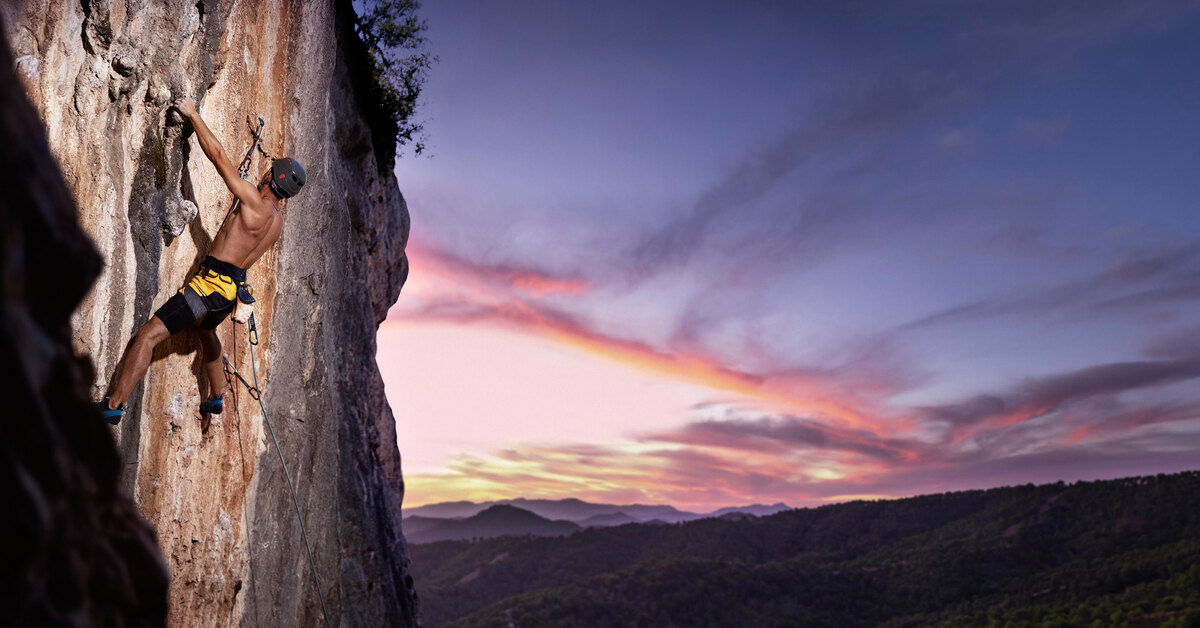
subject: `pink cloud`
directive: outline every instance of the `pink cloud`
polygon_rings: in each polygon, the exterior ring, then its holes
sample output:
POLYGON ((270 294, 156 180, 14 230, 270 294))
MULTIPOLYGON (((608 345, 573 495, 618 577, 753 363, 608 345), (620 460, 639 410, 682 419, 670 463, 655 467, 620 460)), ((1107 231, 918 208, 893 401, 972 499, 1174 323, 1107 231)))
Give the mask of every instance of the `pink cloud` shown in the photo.
MULTIPOLYGON (((612 502, 664 502, 699 510, 761 501, 815 504, 846 494, 900 496, 993 479, 1051 480, 1068 471, 1081 479, 1123 456, 1142 456, 1147 450, 1105 449, 1138 429, 1178 424, 1196 417, 1195 409, 1167 406, 1105 408, 1124 393, 1200 378, 1200 363, 1192 356, 1164 360, 1105 364, 1033 379, 936 407, 908 408, 888 405, 887 398, 910 385, 901 368, 877 368, 880 356, 870 355, 830 366, 746 370, 732 367, 724 357, 677 338, 668 349, 599 330, 587 317, 572 313, 573 300, 596 295, 588 282, 535 269, 485 265, 419 247, 412 250, 414 270, 408 292, 380 329, 379 362, 398 418, 410 505, 457 499, 485 500, 512 497, 576 498, 612 502)), ((1142 457, 1136 463, 1150 469, 1155 460, 1142 457)))
POLYGON ((490 267, 417 246, 410 253, 414 270, 408 302, 392 311, 389 320, 397 323, 438 321, 466 325, 488 324, 532 334, 660 376, 751 399, 764 408, 818 415, 850 426, 878 429, 901 420, 900 414, 890 413, 872 400, 875 395, 895 392, 904 385, 879 378, 891 375, 870 373, 873 379, 862 377, 868 369, 792 368, 759 373, 728 367, 723 358, 695 346, 677 343, 668 351, 647 343, 598 331, 587 320, 540 298, 547 295, 566 296, 586 293, 586 284, 575 278, 558 278, 538 270, 490 267), (526 285, 560 286, 527 291, 526 285), (854 390, 847 388, 847 380, 853 380, 854 390), (873 394, 859 397, 855 391, 873 394), (417 270, 425 267, 423 278, 417 270))

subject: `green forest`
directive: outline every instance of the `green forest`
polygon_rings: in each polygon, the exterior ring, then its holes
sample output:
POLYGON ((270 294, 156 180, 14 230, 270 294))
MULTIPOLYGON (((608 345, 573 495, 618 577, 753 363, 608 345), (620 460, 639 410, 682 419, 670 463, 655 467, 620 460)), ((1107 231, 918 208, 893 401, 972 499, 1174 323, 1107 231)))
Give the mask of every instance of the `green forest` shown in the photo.
POLYGON ((888 501, 859 501, 742 520, 708 519, 681 524, 634 524, 611 528, 591 528, 560 538, 508 537, 477 541, 449 541, 411 546, 412 568, 427 625, 434 626, 735 626, 1200 626, 1200 471, 1176 474, 1068 484, 1031 485, 931 495, 888 501))

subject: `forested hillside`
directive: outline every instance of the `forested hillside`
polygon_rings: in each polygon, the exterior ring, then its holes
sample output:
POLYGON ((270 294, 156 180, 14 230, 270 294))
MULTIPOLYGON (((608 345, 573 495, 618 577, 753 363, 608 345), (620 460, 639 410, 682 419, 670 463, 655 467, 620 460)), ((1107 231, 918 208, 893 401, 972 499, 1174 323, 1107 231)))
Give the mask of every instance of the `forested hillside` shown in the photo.
POLYGON ((635 525, 588 529, 564 538, 503 538, 477 542, 454 541, 412 546, 413 567, 429 625, 506 626, 510 620, 519 626, 674 625, 813 625, 958 626, 1022 624, 1111 626, 1196 625, 1200 620, 1200 471, 1179 474, 1071 484, 1033 485, 923 496, 893 501, 853 502, 741 521, 710 519, 675 525, 635 525))

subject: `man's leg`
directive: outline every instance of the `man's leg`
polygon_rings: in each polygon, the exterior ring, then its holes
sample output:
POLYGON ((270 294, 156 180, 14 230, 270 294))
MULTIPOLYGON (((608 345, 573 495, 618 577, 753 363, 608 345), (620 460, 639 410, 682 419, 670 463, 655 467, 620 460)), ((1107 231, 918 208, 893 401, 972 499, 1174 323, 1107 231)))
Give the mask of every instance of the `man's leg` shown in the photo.
POLYGON ((158 344, 170 336, 169 332, 163 322, 157 316, 153 316, 150 320, 139 329, 134 341, 128 350, 124 361, 117 378, 117 384, 109 400, 108 409, 115 409, 125 403, 133 388, 142 378, 148 369, 154 349, 158 344))
POLYGON ((225 380, 222 361, 222 345, 215 330, 207 329, 199 329, 198 334, 199 347, 204 368, 209 380, 209 386, 210 398, 216 395, 224 395, 228 392, 228 384, 225 380))

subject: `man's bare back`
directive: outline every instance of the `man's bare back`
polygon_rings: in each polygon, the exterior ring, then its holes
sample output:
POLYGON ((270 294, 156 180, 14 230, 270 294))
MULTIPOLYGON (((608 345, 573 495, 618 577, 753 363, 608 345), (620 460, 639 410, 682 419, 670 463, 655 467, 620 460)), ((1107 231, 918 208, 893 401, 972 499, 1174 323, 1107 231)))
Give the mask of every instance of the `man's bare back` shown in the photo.
POLYGON ((275 244, 281 235, 283 224, 283 214, 275 203, 271 202, 271 219, 264 228, 251 229, 242 218, 243 214, 240 207, 231 214, 228 221, 220 228, 212 243, 209 254, 218 259, 229 262, 239 267, 247 269, 275 244))
POLYGON ((227 386, 221 375, 221 344, 214 330, 233 310, 238 301, 253 302, 246 287, 246 270, 279 240, 283 225, 282 200, 295 195, 305 183, 306 175, 303 168, 291 158, 277 159, 256 186, 242 178, 217 139, 207 126, 190 98, 184 98, 173 105, 192 126, 203 151, 235 197, 235 207, 223 223, 197 273, 140 328, 119 368, 111 395, 100 402, 101 410, 110 423, 117 424, 123 414, 125 403, 133 387, 144 375, 149 366, 154 347, 168 337, 190 327, 197 329, 197 339, 209 386, 209 398, 201 403, 201 413, 220 414, 227 386))

